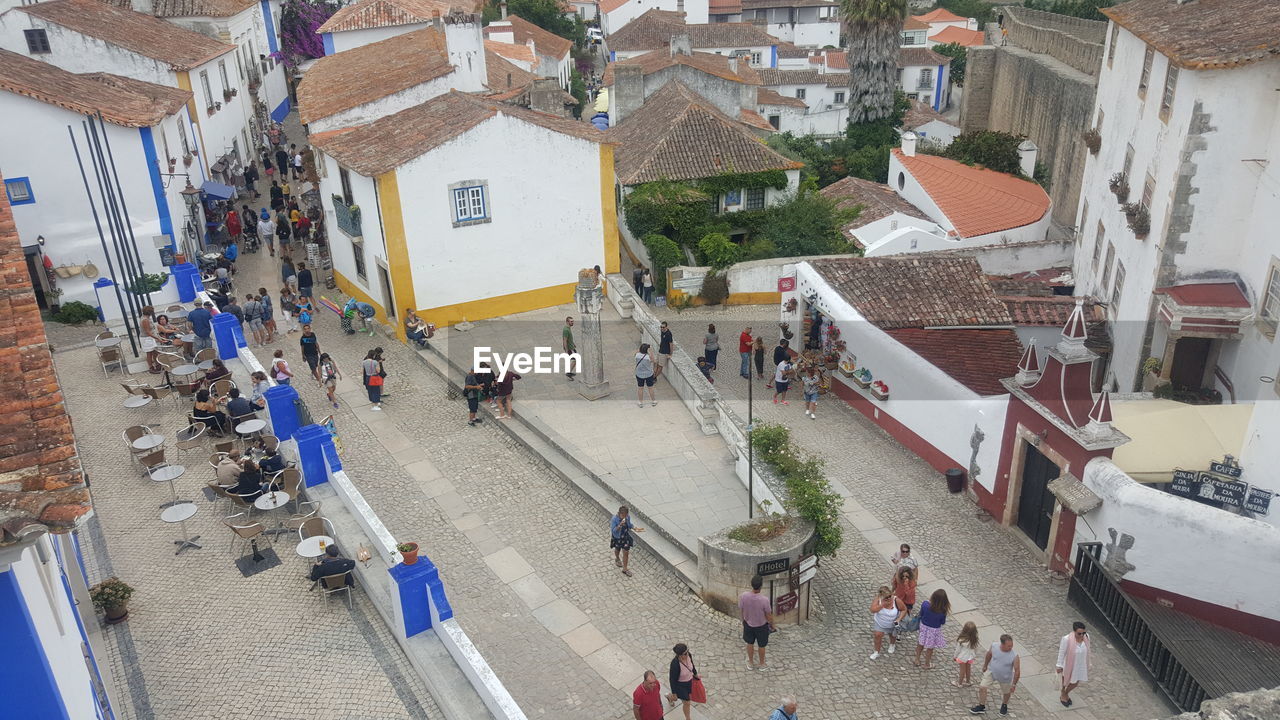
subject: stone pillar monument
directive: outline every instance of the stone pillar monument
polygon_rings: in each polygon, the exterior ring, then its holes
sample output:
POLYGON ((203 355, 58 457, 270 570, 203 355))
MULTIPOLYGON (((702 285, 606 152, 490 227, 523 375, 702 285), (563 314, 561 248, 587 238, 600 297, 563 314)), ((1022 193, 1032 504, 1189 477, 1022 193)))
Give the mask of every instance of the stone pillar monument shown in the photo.
POLYGON ((600 316, 603 299, 603 286, 595 269, 583 269, 579 273, 575 296, 580 317, 576 329, 581 334, 576 344, 581 360, 582 381, 578 391, 589 400, 594 400, 607 396, 610 392, 609 382, 604 378, 603 344, 600 316))

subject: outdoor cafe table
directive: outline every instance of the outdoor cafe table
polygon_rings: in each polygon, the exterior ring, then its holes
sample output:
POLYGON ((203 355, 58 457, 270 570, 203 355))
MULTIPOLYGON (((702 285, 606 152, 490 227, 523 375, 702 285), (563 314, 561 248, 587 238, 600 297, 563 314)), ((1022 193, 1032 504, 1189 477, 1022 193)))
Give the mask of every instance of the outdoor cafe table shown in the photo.
MULTIPOLYGON (((277 490, 273 492, 267 492, 261 495, 254 501, 254 505, 257 509, 265 511, 275 510, 289 503, 292 499, 289 493, 284 491, 277 490)), ((284 527, 282 522, 278 522, 276 527, 268 529, 263 532, 274 534, 287 533, 291 531, 284 527)))
POLYGON ((114 347, 121 344, 122 338, 118 337, 108 337, 95 340, 95 347, 102 348, 114 347))
POLYGON ((299 542, 296 550, 298 555, 305 558, 315 558, 320 556, 325 553, 321 547, 321 541, 325 546, 334 545, 334 538, 324 535, 318 535, 306 538, 299 542))
POLYGON ((133 441, 132 446, 135 449, 141 451, 151 450, 163 444, 166 439, 164 435, 152 434, 146 434, 133 441))

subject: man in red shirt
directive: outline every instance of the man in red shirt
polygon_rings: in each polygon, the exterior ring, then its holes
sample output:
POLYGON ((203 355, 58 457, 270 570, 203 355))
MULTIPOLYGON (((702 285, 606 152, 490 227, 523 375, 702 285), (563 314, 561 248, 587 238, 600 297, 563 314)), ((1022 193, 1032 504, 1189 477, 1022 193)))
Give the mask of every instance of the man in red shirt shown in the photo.
POLYGON ((634 720, 662 720, 664 713, 660 683, 652 670, 644 672, 643 681, 633 692, 633 712, 634 720))
POLYGON ((741 360, 740 371, 740 376, 746 379, 750 379, 750 363, 753 339, 751 334, 752 328, 748 327, 740 334, 739 341, 739 351, 741 360))

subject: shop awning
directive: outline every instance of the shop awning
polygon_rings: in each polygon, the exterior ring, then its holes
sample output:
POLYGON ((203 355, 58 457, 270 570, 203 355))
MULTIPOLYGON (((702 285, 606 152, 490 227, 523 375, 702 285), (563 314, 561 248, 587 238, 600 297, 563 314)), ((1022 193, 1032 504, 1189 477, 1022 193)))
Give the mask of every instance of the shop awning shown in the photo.
POLYGON ((234 196, 235 190, 230 186, 212 181, 205 181, 201 187, 201 191, 205 194, 211 197, 222 200, 227 200, 234 196))
POLYGON ((1223 405, 1191 405, 1163 399, 1112 402, 1113 426, 1131 438, 1130 442, 1115 449, 1112 461, 1135 481, 1149 483, 1171 481, 1174 469, 1206 470, 1211 462, 1221 462, 1225 455, 1240 457, 1253 409, 1251 404, 1223 405))
POLYGON ((1157 288, 1154 292, 1159 298, 1159 316, 1172 330, 1185 336, 1237 338, 1241 331, 1241 323, 1251 318, 1253 314, 1251 305, 1238 286, 1233 283, 1197 283, 1157 288))
POLYGON ((598 93, 597 98, 593 107, 596 112, 607 112, 609 104, 609 88, 601 88, 598 93))

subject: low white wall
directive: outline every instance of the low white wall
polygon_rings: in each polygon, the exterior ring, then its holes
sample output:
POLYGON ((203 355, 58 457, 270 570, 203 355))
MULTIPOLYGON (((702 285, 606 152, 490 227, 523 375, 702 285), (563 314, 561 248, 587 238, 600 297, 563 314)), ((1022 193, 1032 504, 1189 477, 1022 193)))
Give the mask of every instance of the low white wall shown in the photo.
MULTIPOLYGON (((822 259, 844 259, 858 257, 852 254, 833 255, 805 256, 766 259, 742 262, 732 265, 726 270, 730 294, 749 293, 778 293, 778 279, 794 276, 796 264, 804 261, 822 259)), ((690 276, 705 275, 711 268, 703 266, 676 266, 668 270, 683 272, 686 277, 690 276)))
POLYGON ((1107 458, 1095 458, 1086 465, 1081 480, 1103 500, 1101 506, 1087 515, 1076 526, 1076 542, 1110 542, 1108 528, 1133 536, 1135 541, 1125 558, 1135 567, 1123 579, 1272 620, 1280 618, 1280 528, 1144 486, 1128 476, 1107 458))

